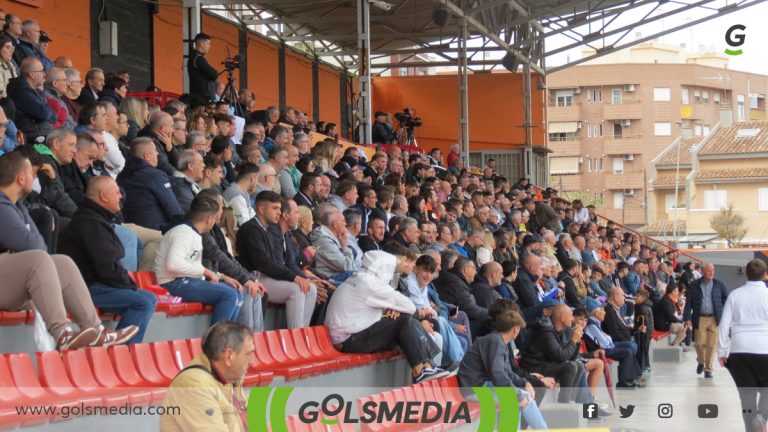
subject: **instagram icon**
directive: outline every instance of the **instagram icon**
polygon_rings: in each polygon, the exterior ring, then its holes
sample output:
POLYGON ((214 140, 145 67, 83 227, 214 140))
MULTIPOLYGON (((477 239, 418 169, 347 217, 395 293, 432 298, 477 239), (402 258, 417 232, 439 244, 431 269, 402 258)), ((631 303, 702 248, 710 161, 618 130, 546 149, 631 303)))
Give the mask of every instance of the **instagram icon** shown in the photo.
POLYGON ((673 415, 673 406, 670 404, 666 403, 664 404, 659 404, 658 407, 658 417, 661 418, 671 418, 673 415))

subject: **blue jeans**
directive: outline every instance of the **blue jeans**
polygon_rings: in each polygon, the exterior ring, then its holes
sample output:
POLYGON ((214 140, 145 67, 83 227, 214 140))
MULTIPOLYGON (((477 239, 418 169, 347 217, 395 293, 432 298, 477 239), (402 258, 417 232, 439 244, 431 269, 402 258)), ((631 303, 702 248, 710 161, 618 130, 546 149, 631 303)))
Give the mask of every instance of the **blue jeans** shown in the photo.
POLYGON ((444 363, 455 362, 460 362, 464 355, 465 351, 462 347, 461 343, 453 329, 445 318, 437 316, 437 320, 438 322, 439 332, 443 340, 443 357, 444 363))
POLYGON ((115 225, 115 232, 120 240, 124 247, 125 253, 121 263, 126 270, 130 272, 134 272, 138 270, 138 266, 141 254, 141 243, 136 234, 131 230, 120 225, 115 225))
POLYGON ((635 356, 636 356, 637 352, 638 349, 637 344, 634 340, 629 340, 631 341, 626 341, 614 342, 614 346, 617 348, 630 348, 635 356))
POLYGON ((116 329, 121 329, 131 325, 135 325, 139 327, 139 332, 131 339, 127 343, 141 343, 149 322, 155 310, 157 300, 154 294, 148 291, 140 290, 133 290, 125 288, 115 288, 96 282, 89 287, 89 291, 94 305, 105 312, 114 313, 119 314, 121 318, 116 329))
POLYGON ((168 290, 171 295, 180 297, 187 302, 198 302, 207 305, 213 306, 213 312, 211 320, 211 326, 220 321, 234 321, 238 315, 243 302, 243 294, 233 287, 223 282, 220 282, 215 284, 202 279, 184 278, 179 278, 161 285, 168 290))

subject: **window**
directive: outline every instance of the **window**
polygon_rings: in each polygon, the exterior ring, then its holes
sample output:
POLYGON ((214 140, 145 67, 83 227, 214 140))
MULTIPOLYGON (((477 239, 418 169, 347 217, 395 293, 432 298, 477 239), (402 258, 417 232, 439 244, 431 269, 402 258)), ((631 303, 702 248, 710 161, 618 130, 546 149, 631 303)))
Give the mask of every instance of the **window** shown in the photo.
POLYGON ((613 205, 614 209, 622 209, 624 204, 624 196, 622 192, 615 192, 613 195, 613 205))
POLYGON ((613 90, 612 88, 612 104, 621 104, 622 102, 622 89, 618 88, 614 88, 613 90))
POLYGON ((592 138, 601 137, 603 136, 602 124, 598 124, 589 124, 587 127, 587 136, 592 138))
POLYGON ((694 90, 694 102, 696 103, 700 103, 701 101, 701 94, 699 90, 694 90))
POLYGON ((709 92, 707 91, 703 91, 702 94, 702 103, 707 104, 709 103, 709 92))
POLYGON ((705 205, 704 203, 705 209, 712 210, 717 210, 727 208, 727 190, 707 190, 704 197, 705 205))
POLYGON ((666 194, 665 197, 665 207, 666 211, 668 211, 677 207, 675 198, 675 194, 666 194))
POLYGON ((588 173, 593 171, 593 159, 591 159, 587 158, 588 173))
POLYGON ((597 102, 601 102, 602 100, 602 91, 603 90, 599 89, 588 90, 588 101, 597 102))
POLYGON ((686 105, 690 103, 689 98, 689 90, 684 88, 684 89, 681 90, 681 100, 682 104, 686 105))
POLYGON ((603 168, 604 161, 602 157, 600 160, 599 158, 599 171, 604 171, 604 166, 603 168))
POLYGON ((768 211, 768 188, 762 188, 758 189, 758 199, 759 203, 758 210, 761 211, 768 211))
POLYGON ((671 127, 671 123, 654 123, 654 126, 655 136, 671 136, 672 134, 671 127))
POLYGON ((710 131, 710 126, 708 125, 704 125, 703 128, 703 135, 705 136, 709 135, 710 131))
POLYGON ((671 99, 671 95, 670 88, 655 88, 653 89, 654 101, 659 102, 669 102, 671 99))
POLYGON ((575 134, 573 133, 549 133, 549 141, 572 141, 576 139, 575 134))
POLYGON ((750 107, 752 109, 761 109, 761 104, 762 106, 760 99, 764 99, 765 97, 764 95, 760 94, 751 94, 749 95, 750 107))
POLYGON ((563 106, 573 106, 573 90, 560 90, 556 92, 556 106, 560 107, 563 106))
POLYGON ((737 118, 740 122, 741 121, 745 120, 745 96, 743 95, 738 95, 737 98, 737 118))
POLYGON ((621 158, 613 158, 613 173, 618 174, 619 174, 623 173, 624 169, 624 161, 623 157, 619 157, 621 158))
POLYGON ((713 103, 716 105, 720 105, 720 102, 721 96, 719 92, 713 92, 713 103))
POLYGON ((697 136, 701 136, 702 134, 702 126, 697 124, 697 125, 694 126, 694 135, 697 136))
POLYGON ((569 156, 567 157, 550 157, 549 161, 550 165, 550 174, 579 174, 579 156, 569 156))

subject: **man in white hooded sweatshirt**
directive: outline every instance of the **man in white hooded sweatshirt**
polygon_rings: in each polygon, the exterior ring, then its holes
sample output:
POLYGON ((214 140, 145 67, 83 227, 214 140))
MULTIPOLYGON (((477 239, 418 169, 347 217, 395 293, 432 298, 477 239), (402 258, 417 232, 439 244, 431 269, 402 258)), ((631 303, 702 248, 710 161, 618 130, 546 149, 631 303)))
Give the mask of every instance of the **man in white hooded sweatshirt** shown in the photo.
POLYGON ((390 286, 398 260, 394 255, 381 251, 369 251, 363 257, 362 268, 337 288, 329 303, 325 323, 329 328, 330 336, 335 347, 344 353, 370 353, 393 348, 399 346, 404 352, 411 369, 414 383, 420 382, 446 376, 449 372, 433 366, 430 362, 430 347, 434 352, 439 350, 421 328, 420 323, 411 316, 417 309, 411 300, 390 286))

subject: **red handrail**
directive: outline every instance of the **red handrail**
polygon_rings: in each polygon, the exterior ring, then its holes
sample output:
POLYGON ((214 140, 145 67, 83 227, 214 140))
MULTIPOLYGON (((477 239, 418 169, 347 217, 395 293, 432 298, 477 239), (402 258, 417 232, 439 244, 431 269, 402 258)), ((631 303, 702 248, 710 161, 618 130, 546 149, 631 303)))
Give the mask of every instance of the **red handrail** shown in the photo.
POLYGON ((143 99, 147 99, 150 104, 155 104, 160 106, 161 108, 164 107, 168 100, 173 99, 178 99, 180 95, 172 92, 155 91, 153 92, 128 92, 126 96, 133 97, 143 99))

